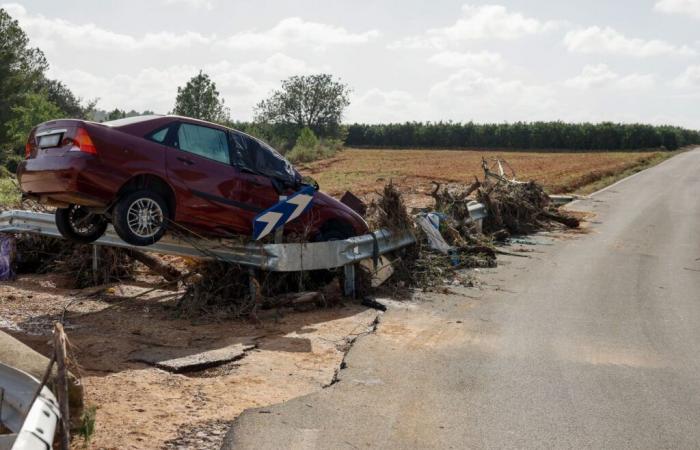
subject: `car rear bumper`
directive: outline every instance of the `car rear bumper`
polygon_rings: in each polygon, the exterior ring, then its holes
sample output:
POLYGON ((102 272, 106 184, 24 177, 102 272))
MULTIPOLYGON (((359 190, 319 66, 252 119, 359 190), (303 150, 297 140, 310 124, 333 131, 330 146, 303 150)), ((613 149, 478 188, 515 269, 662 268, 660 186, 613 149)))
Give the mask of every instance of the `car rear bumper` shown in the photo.
POLYGON ((17 175, 23 195, 43 203, 52 203, 56 204, 73 203, 88 206, 103 207, 109 204, 115 193, 104 188, 105 181, 111 178, 112 174, 105 170, 96 158, 91 155, 77 153, 72 155, 54 156, 47 156, 25 160, 18 166, 17 175))

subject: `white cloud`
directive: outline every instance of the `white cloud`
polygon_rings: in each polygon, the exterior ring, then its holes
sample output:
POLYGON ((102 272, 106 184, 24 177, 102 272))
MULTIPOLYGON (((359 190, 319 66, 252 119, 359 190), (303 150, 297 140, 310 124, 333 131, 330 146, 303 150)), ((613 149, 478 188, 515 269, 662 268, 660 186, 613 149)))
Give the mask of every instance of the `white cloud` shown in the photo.
POLYGON ((603 28, 593 26, 587 28, 570 31, 565 35, 564 43, 568 51, 587 54, 612 54, 639 57, 646 57, 664 55, 673 55, 692 56, 696 54, 695 50, 685 45, 677 46, 664 41, 655 39, 649 40, 627 37, 621 33, 609 27, 603 28))
POLYGON ((672 85, 676 87, 681 88, 700 89, 700 65, 692 65, 686 69, 677 77, 672 81, 672 85))
POLYGON ((588 65, 584 67, 581 73, 577 76, 567 80, 563 83, 567 86, 580 89, 603 88, 607 88, 611 87, 617 89, 641 90, 648 89, 654 86, 655 82, 655 77, 650 74, 631 74, 622 76, 612 70, 605 64, 598 64, 596 65, 588 65))
POLYGON ((489 39, 512 40, 528 35, 542 33, 558 26, 558 22, 550 21, 542 21, 524 15, 518 12, 511 12, 503 5, 482 5, 478 6, 464 5, 462 9, 462 17, 456 23, 447 27, 430 29, 421 35, 409 37, 392 43, 389 47, 393 49, 404 48, 433 48, 444 49, 453 44, 457 44, 468 41, 489 39))
POLYGON ((41 15, 30 15, 22 5, 13 3, 2 5, 20 24, 30 37, 34 44, 44 49, 54 47, 58 42, 62 42, 74 48, 85 48, 107 50, 120 50, 157 49, 168 50, 202 44, 209 44, 213 38, 189 31, 181 33, 164 32, 148 33, 140 37, 118 33, 101 28, 92 23, 82 24, 76 24, 60 18, 47 18, 41 15))
POLYGON ((429 111, 429 106, 427 102, 417 100, 410 92, 399 90, 390 90, 386 91, 376 88, 374 88, 360 95, 353 95, 351 99, 351 103, 346 116, 349 122, 379 123, 400 122, 407 120, 409 117, 413 120, 427 120, 430 118, 425 114, 429 111))
POLYGON ((169 5, 178 5, 178 4, 187 6, 196 9, 202 9, 209 10, 213 9, 213 2, 210 0, 164 0, 164 4, 169 5))
POLYGON ((316 49, 324 49, 332 45, 349 44, 361 44, 369 42, 379 37, 380 33, 374 30, 358 33, 353 33, 342 27, 307 21, 297 17, 290 17, 282 20, 269 30, 263 31, 247 31, 236 34, 225 39, 221 44, 234 49, 247 49, 280 50, 291 44, 311 46, 316 49))
POLYGON ((440 66, 450 68, 469 68, 490 69, 499 70, 505 67, 505 63, 501 55, 495 52, 483 51, 472 53, 467 52, 443 51, 432 55, 428 60, 429 63, 440 66))
POLYGON ((700 18, 700 0, 658 0, 654 6, 654 10, 668 14, 680 14, 692 16, 696 18, 700 18))
POLYGON ((452 117, 456 120, 498 121, 511 120, 535 120, 556 117, 556 113, 552 109, 556 103, 554 92, 550 87, 528 84, 520 80, 504 79, 497 77, 492 77, 472 69, 464 69, 437 83, 429 91, 428 96, 432 106, 441 113, 441 117, 452 117))
POLYGON ((292 75, 312 73, 325 68, 310 66, 306 62, 281 54, 275 54, 265 59, 248 61, 244 64, 225 60, 199 67, 188 65, 180 65, 158 68, 146 68, 132 74, 118 74, 110 76, 98 76, 79 69, 68 69, 52 66, 50 70, 50 76, 65 82, 76 94, 84 98, 99 98, 98 108, 111 109, 117 107, 121 109, 149 110, 164 113, 172 109, 178 86, 182 86, 201 69, 211 77, 232 112, 233 118, 249 118, 254 105, 268 94, 270 90, 278 86, 280 80, 292 75))
MULTIPOLYGON (((13 3, 3 5, 12 16, 16 18, 35 44, 44 49, 52 49, 60 42, 72 48, 83 48, 119 51, 148 50, 171 50, 203 45, 219 44, 231 49, 244 50, 259 50, 278 51, 292 44, 306 46, 316 49, 324 49, 332 45, 366 43, 379 37, 380 33, 375 30, 358 33, 352 33, 341 27, 321 23, 305 21, 295 17, 283 19, 271 29, 262 32, 246 31, 224 38, 219 39, 214 35, 205 35, 190 31, 176 33, 167 31, 148 33, 139 37, 115 32, 101 28, 92 23, 78 24, 59 18, 47 18, 41 15, 32 15, 21 5, 13 3)), ((191 3, 204 4, 201 0, 166 0, 191 3)))

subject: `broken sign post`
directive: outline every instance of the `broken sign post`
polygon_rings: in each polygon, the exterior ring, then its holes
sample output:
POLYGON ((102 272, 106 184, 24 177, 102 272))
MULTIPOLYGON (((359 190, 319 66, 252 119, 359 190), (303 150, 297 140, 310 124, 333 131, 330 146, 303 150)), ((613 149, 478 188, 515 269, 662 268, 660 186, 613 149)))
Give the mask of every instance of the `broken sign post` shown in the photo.
POLYGON ((290 196, 285 200, 279 202, 256 216, 253 222, 253 239, 257 240, 261 239, 276 229, 293 220, 300 216, 311 205, 315 189, 311 186, 304 186, 300 191, 290 196))

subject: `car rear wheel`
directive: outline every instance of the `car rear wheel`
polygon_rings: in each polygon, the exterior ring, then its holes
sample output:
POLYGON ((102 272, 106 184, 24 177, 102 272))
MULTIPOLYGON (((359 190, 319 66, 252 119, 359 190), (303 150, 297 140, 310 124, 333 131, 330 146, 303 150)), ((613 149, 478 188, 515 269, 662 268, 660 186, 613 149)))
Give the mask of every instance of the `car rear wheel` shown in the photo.
POLYGON ((160 240, 166 230, 169 211, 166 202, 160 194, 147 190, 141 190, 128 193, 115 204, 112 221, 115 230, 121 239, 130 244, 138 246, 145 246, 150 245, 160 240))
POLYGON ((91 243, 100 238, 106 230, 108 224, 106 219, 102 215, 91 212, 88 208, 78 205, 71 205, 67 208, 57 208, 55 215, 55 221, 58 230, 63 237, 71 241, 79 243, 91 243))

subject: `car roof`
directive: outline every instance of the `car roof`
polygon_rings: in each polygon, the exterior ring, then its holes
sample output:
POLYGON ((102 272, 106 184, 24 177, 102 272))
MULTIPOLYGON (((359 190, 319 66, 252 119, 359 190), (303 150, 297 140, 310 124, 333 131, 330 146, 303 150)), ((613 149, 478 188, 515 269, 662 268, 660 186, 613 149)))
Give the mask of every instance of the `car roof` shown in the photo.
POLYGON ((162 115, 153 115, 145 115, 135 116, 103 122, 101 124, 105 126, 112 127, 120 127, 161 118, 166 117, 162 115))

